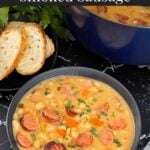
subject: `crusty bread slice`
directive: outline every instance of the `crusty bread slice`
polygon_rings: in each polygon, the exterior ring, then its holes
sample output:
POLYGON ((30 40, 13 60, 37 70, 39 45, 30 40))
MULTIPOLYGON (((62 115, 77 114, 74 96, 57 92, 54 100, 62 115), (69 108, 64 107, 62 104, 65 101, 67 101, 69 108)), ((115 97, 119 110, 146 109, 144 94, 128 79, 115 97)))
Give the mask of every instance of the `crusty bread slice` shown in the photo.
POLYGON ((26 23, 24 22, 16 21, 12 21, 10 22, 9 22, 5 28, 8 29, 18 29, 24 24, 26 23))
POLYGON ((7 76, 15 69, 17 63, 21 58, 23 55, 26 48, 26 44, 27 34, 24 32, 23 34, 21 31, 13 29, 8 29, 3 31, 0 37, 0 80, 4 79, 7 76))
POLYGON ((51 38, 50 39, 48 35, 46 35, 46 58, 49 58, 52 54, 53 56, 53 54, 55 51, 55 47, 53 42, 51 38))
POLYGON ((21 26, 20 30, 23 31, 27 32, 28 36, 28 41, 27 39, 28 45, 25 52, 23 57, 22 58, 18 63, 16 67, 17 72, 23 75, 31 75, 35 73, 41 69, 45 62, 46 44, 46 38, 44 32, 40 26, 36 24, 32 23, 28 23, 21 26))
MULTIPOLYGON (((54 44, 51 38, 48 38, 50 37, 46 35, 46 44, 47 42, 46 47, 46 58, 49 58, 52 54, 53 56, 53 54, 55 50, 54 44)), ((13 21, 12 21, 8 23, 6 27, 6 29, 15 29, 13 28, 18 29, 21 27, 21 26, 27 24, 25 22, 13 21)))

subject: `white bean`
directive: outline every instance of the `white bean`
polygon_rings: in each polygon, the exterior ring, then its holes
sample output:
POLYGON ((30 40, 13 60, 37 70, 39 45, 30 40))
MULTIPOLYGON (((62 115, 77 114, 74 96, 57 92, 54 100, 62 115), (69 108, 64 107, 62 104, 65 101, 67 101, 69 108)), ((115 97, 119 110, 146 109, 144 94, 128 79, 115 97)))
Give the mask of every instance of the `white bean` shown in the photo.
POLYGON ((18 115, 22 115, 24 111, 22 110, 24 109, 21 108, 17 109, 17 113, 18 115))
POLYGON ((18 120, 14 120, 12 121, 13 127, 14 134, 15 133, 17 133, 20 129, 20 122, 19 124, 18 120))
POLYGON ((78 134, 77 130, 72 128, 71 132, 71 136, 74 138, 75 138, 79 135, 78 134))
POLYGON ((13 119, 16 120, 18 119, 18 115, 16 113, 13 115, 13 119))
POLYGON ((71 132, 71 129, 69 127, 66 132, 66 135, 69 136, 71 132))
POLYGON ((40 145, 40 143, 37 139, 34 143, 34 145, 33 145, 35 149, 39 149, 40 145))
POLYGON ((36 109, 38 110, 42 110, 40 109, 44 108, 44 104, 41 102, 40 102, 36 104, 36 109))

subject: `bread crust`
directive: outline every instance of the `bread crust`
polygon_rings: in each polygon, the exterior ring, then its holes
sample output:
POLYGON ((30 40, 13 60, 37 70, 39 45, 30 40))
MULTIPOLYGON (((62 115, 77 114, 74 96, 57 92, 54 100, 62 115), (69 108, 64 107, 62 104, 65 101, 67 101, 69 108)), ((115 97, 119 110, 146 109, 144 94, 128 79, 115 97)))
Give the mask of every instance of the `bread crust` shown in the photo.
MULTIPOLYGON (((46 58, 48 58, 54 53, 55 49, 54 44, 52 40, 49 36, 44 33, 45 34, 46 44, 46 58)), ((6 27, 6 29, 18 29, 28 24, 29 24, 29 23, 18 21, 12 21, 8 23, 6 27)), ((36 23, 31 23, 34 24, 36 23)))
POLYGON ((46 36, 46 43, 47 41, 46 48, 46 58, 48 58, 53 55, 53 54, 55 51, 55 47, 53 42, 51 38, 47 35, 46 36))
POLYGON ((27 23, 23 24, 20 28, 21 31, 23 31, 25 30, 25 28, 30 27, 39 28, 37 29, 41 32, 42 38, 41 38, 43 41, 43 50, 42 48, 43 54, 43 58, 41 63, 39 67, 37 68, 39 69, 34 70, 30 71, 32 70, 28 71, 23 69, 19 67, 19 62, 20 64, 21 60, 19 61, 16 67, 16 70, 19 74, 24 75, 31 75, 37 72, 42 68, 45 63, 46 55, 46 38, 45 33, 41 27, 40 25, 33 23, 27 23))
POLYGON ((23 35, 22 32, 16 29, 8 29, 4 30, 1 34, 1 38, 3 35, 10 33, 9 32, 15 31, 20 33, 21 37, 21 41, 19 45, 19 49, 17 54, 13 62, 7 69, 3 74, 3 75, 0 76, 0 80, 4 79, 5 78, 11 73, 13 72, 19 60, 20 60, 24 53, 26 49, 27 45, 26 46, 27 33, 26 35, 25 31, 23 35))

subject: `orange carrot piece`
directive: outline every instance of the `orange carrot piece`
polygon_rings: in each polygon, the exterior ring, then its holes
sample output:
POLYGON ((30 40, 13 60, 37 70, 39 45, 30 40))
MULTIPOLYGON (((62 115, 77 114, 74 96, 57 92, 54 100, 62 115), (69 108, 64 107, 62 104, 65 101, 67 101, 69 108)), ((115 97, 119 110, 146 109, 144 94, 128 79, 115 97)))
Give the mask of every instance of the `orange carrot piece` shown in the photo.
POLYGON ((103 121, 102 121, 96 117, 92 117, 90 120, 91 124, 95 125, 96 126, 102 126, 103 125, 103 121))
POLYGON ((75 127, 79 124, 78 123, 75 119, 72 119, 68 117, 64 117, 64 120, 69 127, 75 127))
POLYGON ((89 92, 87 88, 85 88, 84 90, 83 88, 82 95, 83 97, 87 98, 89 96, 89 92))
POLYGON ((64 129, 59 128, 55 131, 62 137, 65 137, 66 133, 66 130, 64 129))

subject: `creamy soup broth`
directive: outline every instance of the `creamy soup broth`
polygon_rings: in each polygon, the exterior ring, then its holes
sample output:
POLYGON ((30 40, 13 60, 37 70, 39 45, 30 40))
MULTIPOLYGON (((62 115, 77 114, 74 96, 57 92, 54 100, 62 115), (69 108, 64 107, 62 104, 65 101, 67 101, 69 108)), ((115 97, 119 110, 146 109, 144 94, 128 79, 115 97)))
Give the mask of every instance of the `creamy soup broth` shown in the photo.
POLYGON ((74 76, 62 76, 47 80, 39 84, 26 93, 23 97, 19 103, 13 116, 12 124, 14 137, 20 150, 66 150, 64 149, 71 150, 131 150, 131 146, 133 142, 135 129, 133 116, 127 104, 120 94, 105 83, 90 79, 82 77, 74 76))

